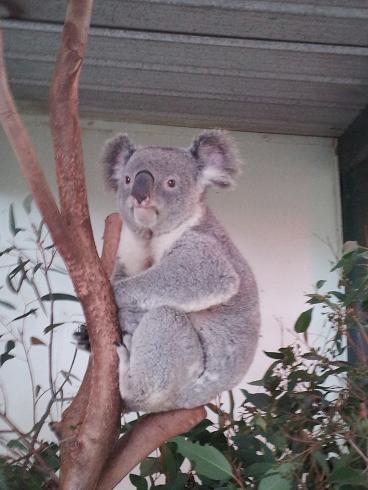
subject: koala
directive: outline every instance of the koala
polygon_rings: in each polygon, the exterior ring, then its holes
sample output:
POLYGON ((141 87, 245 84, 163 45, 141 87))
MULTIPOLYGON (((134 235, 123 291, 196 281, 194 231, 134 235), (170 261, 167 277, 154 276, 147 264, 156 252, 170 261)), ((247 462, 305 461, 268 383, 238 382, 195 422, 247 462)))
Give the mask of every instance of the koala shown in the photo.
POLYGON ((188 148, 149 146, 135 146, 125 134, 121 134, 106 142, 102 156, 107 185, 116 192, 118 210, 124 219, 113 284, 123 336, 123 344, 118 346, 120 391, 127 411, 155 412, 183 408, 191 408, 208 403, 220 393, 234 387, 242 378, 253 359, 258 339, 260 320, 257 286, 252 271, 206 203, 206 192, 209 187, 227 188, 232 186, 239 171, 239 158, 234 144, 226 133, 217 130, 201 133, 188 148))

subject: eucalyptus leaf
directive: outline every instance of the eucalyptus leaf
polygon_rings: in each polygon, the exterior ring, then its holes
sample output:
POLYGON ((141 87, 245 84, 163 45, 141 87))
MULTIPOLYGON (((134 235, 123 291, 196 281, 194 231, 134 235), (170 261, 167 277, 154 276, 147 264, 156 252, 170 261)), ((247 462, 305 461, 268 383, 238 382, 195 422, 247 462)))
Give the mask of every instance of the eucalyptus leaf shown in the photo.
POLYGON ((272 401, 271 397, 265 393, 251 393, 244 389, 241 389, 241 391, 244 395, 246 399, 244 403, 250 403, 254 405, 256 407, 260 409, 263 409, 269 406, 272 401))
POLYGON ((160 460, 157 458, 151 457, 147 457, 140 465, 140 475, 144 477, 152 475, 160 472, 161 466, 160 460))
POLYGON ((46 326, 43 332, 45 334, 49 333, 50 332, 59 326, 64 324, 64 322, 57 322, 59 323, 48 324, 50 325, 46 326))
POLYGON ((294 328, 297 333, 301 333, 306 332, 311 322, 313 309, 312 307, 311 309, 304 311, 298 318, 295 324, 294 328))
POLYGON ((12 319, 12 323, 13 322, 17 320, 25 318, 32 314, 33 315, 35 315, 38 309, 39 308, 33 308, 31 309, 22 315, 16 317, 12 319))
POLYGON ((14 247, 10 246, 12 247, 9 247, 5 249, 0 252, 0 258, 3 255, 10 254, 8 253, 14 250, 14 247))
POLYGON ((202 446, 189 440, 182 436, 178 436, 170 440, 177 444, 178 452, 195 464, 195 469, 198 474, 214 480, 221 480, 226 481, 233 477, 230 464, 220 451, 213 447, 206 445, 207 446, 202 446))
POLYGON ((14 237, 16 234, 16 228, 14 212, 14 207, 12 203, 9 208, 9 227, 12 234, 14 237))
POLYGON ((24 199, 22 203, 24 209, 28 215, 31 213, 31 207, 33 199, 33 198, 32 194, 28 194, 24 199))
POLYGON ((15 356, 11 355, 6 352, 0 355, 0 366, 2 366, 5 362, 9 360, 14 359, 15 356))
POLYGON ((129 476, 130 482, 134 485, 137 490, 148 490, 148 488, 147 481, 141 476, 133 474, 130 474, 129 476))
POLYGON ((330 476, 330 481, 333 483, 356 484, 360 485, 361 484, 366 484, 368 488, 368 481, 367 476, 362 471, 349 467, 342 467, 340 466, 333 471, 330 476))
POLYGON ((277 352, 263 351, 266 355, 267 356, 274 359, 283 359, 284 357, 284 356, 281 352, 277 352))
POLYGON ((14 213, 14 207, 12 203, 9 208, 9 228, 12 235, 14 236, 20 231, 24 231, 24 228, 17 227, 16 225, 14 213))
POLYGON ((265 477, 267 478, 262 479, 259 485, 258 490, 290 490, 292 487, 291 482, 283 478, 280 474, 276 473, 276 474, 265 477))
POLYGON ((70 294, 62 293, 50 293, 52 294, 47 294, 42 296, 41 299, 43 301, 70 301, 79 302, 79 299, 75 296, 70 294))
POLYGON ((6 347, 5 351, 8 352, 9 352, 15 348, 15 341, 13 340, 9 340, 6 345, 6 347))
POLYGON ((316 287, 318 289, 319 289, 323 287, 326 282, 325 280, 319 280, 318 282, 317 280, 316 287))

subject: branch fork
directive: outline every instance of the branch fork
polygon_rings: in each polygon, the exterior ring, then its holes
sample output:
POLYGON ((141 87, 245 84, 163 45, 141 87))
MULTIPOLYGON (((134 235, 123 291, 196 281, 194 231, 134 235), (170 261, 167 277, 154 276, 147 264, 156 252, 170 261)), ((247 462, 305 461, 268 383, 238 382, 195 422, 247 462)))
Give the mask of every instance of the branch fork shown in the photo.
POLYGON ((40 166, 33 144, 16 108, 7 80, 1 36, 0 31, 0 120, 10 142, 22 171, 55 244, 64 260, 83 308, 88 328, 92 351, 86 373, 78 393, 72 403, 63 413, 62 421, 54 426, 55 432, 60 435, 61 453, 60 488, 64 490, 111 489, 141 461, 154 450, 171 437, 189 430, 205 417, 205 409, 201 407, 189 410, 179 410, 143 417, 130 432, 119 439, 119 429, 122 406, 118 386, 118 359, 115 346, 120 337, 117 311, 109 278, 112 272, 122 224, 117 212, 107 217, 104 238, 104 245, 101 260, 98 256, 93 236, 88 205, 78 108, 78 85, 87 43, 93 0, 69 0, 67 8, 60 49, 50 93, 51 124, 60 202, 58 206, 40 166))

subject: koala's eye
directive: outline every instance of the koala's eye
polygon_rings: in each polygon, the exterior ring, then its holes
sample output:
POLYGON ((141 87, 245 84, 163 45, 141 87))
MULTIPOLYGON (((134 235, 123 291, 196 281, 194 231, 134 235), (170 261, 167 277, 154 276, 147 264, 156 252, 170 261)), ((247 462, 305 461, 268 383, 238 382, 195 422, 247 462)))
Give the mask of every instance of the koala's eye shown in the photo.
POLYGON ((131 182, 131 178, 128 176, 126 176, 125 179, 125 183, 128 184, 131 182))
POLYGON ((167 181, 167 183, 168 187, 173 188, 176 186, 176 181, 173 179, 171 179, 167 181))

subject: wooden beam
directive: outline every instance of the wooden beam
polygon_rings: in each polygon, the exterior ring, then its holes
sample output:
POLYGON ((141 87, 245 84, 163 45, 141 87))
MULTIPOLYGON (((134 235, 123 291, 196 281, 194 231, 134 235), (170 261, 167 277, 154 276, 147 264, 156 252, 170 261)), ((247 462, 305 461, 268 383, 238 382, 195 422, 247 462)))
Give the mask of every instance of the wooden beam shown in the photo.
MULTIPOLYGON (((343 219, 343 241, 355 241, 364 247, 368 247, 368 194, 367 190, 368 180, 368 107, 366 107, 340 138, 338 144, 338 154, 341 182, 342 215, 343 219)), ((350 332, 351 337, 348 347, 348 357, 351 362, 368 362, 368 344, 366 339, 358 329, 350 332)), ((358 269, 351 274, 352 287, 360 282, 361 278, 358 269)), ((363 311, 358 311, 358 314, 364 316, 363 311)))
POLYGON ((339 139, 338 146, 338 153, 340 170, 342 174, 349 173, 350 170, 363 164, 368 160, 368 107, 367 105, 339 139))

